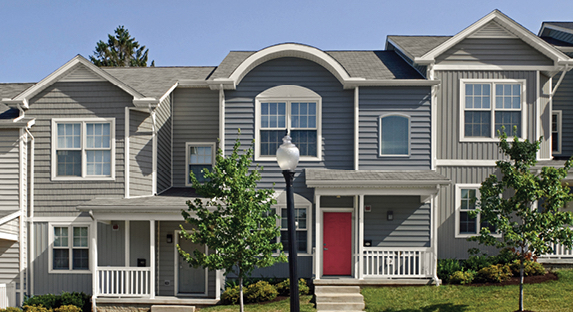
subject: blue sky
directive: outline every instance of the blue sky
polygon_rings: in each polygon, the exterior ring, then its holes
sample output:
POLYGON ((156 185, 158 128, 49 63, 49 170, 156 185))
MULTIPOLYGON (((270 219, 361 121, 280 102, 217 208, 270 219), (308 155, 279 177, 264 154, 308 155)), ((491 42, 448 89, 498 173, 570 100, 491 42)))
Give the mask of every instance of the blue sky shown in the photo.
POLYGON ((384 50, 386 35, 453 35, 493 10, 497 8, 536 34, 542 21, 573 21, 573 0, 530 1, 486 0, 476 1, 455 0, 439 1, 374 1, 370 0, 346 1, 301 1, 297 0, 283 1, 224 1, 212 0, 190 1, 148 1, 142 0, 76 1, 0 1, 0 82, 37 82, 78 54, 87 57, 92 54, 97 41, 104 40, 119 25, 124 25, 139 42, 149 48, 150 60, 155 60, 156 66, 216 66, 230 50, 258 50, 267 46, 284 42, 296 42, 308 44, 324 50, 384 50))

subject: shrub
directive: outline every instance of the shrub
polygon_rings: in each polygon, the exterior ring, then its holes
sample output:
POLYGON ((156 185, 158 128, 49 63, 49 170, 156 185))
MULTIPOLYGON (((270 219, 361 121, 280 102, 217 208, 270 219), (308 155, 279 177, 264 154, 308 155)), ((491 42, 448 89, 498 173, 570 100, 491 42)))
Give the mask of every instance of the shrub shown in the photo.
MULTIPOLYGON (((52 309, 61 305, 60 296, 51 294, 47 294, 43 295, 33 296, 25 299, 22 306, 39 307, 44 307, 50 309, 52 309)), ((25 307, 23 311, 26 311, 25 307)))
POLYGON ((438 261, 437 270, 438 278, 439 278, 444 281, 447 281, 451 275, 455 273, 457 271, 461 271, 462 267, 459 260, 455 259, 439 259, 438 261))
POLYGON ((476 273, 475 271, 455 271, 449 278, 448 282, 452 284, 463 284, 461 285, 469 284, 474 280, 476 273))
POLYGON ((480 280, 486 282, 496 282, 498 283, 509 280, 511 278, 512 274, 510 267, 507 265, 498 264, 496 265, 491 265, 483 268, 478 271, 477 275, 480 280))
POLYGON ((467 270, 472 270, 477 272, 484 268, 494 264, 493 262, 492 264, 493 257, 489 257, 486 255, 473 255, 468 258, 468 259, 464 261, 464 268, 467 270))
POLYGON ((60 307, 60 306, 73 305, 80 308, 83 312, 90 312, 91 310, 90 296, 82 292, 74 292, 70 293, 64 292, 60 295, 47 294, 29 297, 24 300, 23 305, 34 306, 38 307, 40 306, 44 307, 48 309, 54 309, 60 307))
POLYGON ((228 304, 237 304, 239 301, 240 291, 240 287, 238 286, 233 286, 231 287, 227 287, 223 293, 222 296, 223 303, 228 304))
POLYGON ((50 308, 43 307, 42 305, 24 305, 23 307, 23 311, 26 312, 52 312, 54 311, 50 308))
MULTIPOLYGON (((277 290, 280 296, 289 296, 290 294, 290 279, 286 279, 276 285, 277 290)), ((299 279, 299 295, 308 295, 310 291, 310 289, 307 285, 306 281, 303 278, 299 279)))
POLYGON ((518 255, 513 248, 503 248, 497 256, 493 257, 492 262, 492 264, 501 264, 503 265, 508 264, 512 264, 514 260, 518 259, 518 255))
MULTIPOLYGON (((526 259, 524 262, 524 276, 544 275, 545 273, 545 269, 542 264, 539 263, 531 260, 526 259)), ((520 260, 514 260, 510 265, 511 270, 513 274, 513 276, 520 276, 520 260)))
POLYGON ((277 297, 278 293, 277 289, 269 283, 265 281, 259 281, 258 283, 252 284, 248 286, 245 292, 245 297, 247 302, 254 303, 268 301, 275 299, 277 297))
POLYGON ((54 308, 54 312, 82 312, 82 309, 74 305, 63 305, 59 307, 55 309, 54 308))
POLYGON ((22 312, 22 309, 15 307, 8 307, 5 309, 0 309, 0 312, 22 312))

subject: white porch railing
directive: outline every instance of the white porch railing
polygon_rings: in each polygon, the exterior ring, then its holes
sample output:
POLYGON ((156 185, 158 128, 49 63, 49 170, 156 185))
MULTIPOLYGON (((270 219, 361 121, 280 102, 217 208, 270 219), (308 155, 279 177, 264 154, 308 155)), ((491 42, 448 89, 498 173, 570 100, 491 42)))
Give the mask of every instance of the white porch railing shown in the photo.
POLYGON ((364 265, 364 277, 405 278, 422 278, 431 277, 431 248, 422 248, 364 247, 363 257, 364 265))
POLYGON ((14 282, 9 284, 0 284, 0 309, 5 309, 10 306, 14 307, 15 305, 15 286, 14 282))
POLYGON ((130 297, 145 297, 150 296, 151 272, 151 267, 98 267, 96 272, 97 284, 97 296, 130 297))
POLYGON ((573 250, 565 248, 565 247, 559 244, 553 244, 552 246, 554 251, 551 253, 544 255, 538 257, 538 258, 543 259, 573 259, 573 250))

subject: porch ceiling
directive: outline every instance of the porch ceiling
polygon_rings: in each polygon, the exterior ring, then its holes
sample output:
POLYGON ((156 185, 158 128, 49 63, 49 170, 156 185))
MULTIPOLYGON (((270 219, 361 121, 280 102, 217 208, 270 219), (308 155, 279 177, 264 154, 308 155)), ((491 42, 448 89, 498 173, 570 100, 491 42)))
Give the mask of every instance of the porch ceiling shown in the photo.
POLYGON ((442 175, 430 170, 410 170, 390 171, 368 170, 340 170, 318 169, 305 169, 306 183, 308 187, 317 188, 323 187, 330 188, 347 188, 358 187, 381 188, 410 188, 435 187, 445 184, 449 184, 452 182, 442 175))

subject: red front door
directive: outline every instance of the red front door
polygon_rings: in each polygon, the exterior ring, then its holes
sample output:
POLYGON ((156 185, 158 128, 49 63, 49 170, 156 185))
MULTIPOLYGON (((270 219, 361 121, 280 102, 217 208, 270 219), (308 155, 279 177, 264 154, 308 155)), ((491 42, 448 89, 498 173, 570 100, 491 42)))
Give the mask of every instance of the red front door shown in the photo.
POLYGON ((323 275, 351 275, 351 255, 352 213, 348 212, 324 212, 323 217, 323 275))

